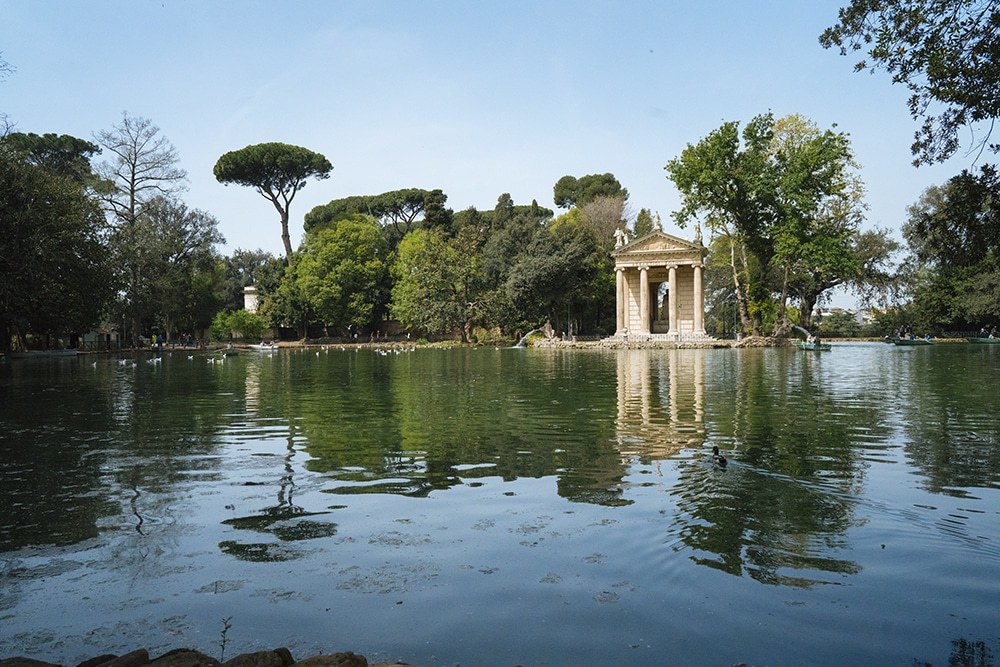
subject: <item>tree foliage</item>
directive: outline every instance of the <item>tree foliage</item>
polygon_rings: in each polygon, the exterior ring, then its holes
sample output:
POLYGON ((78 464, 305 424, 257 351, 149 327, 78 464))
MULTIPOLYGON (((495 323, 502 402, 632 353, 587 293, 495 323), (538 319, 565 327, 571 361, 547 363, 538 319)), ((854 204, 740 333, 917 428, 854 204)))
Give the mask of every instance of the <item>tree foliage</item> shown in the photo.
POLYGON ((389 265, 387 245, 375 220, 369 218, 362 221, 343 221, 314 230, 308 234, 297 261, 291 269, 291 274, 300 294, 309 305, 313 315, 326 326, 344 335, 376 325, 383 315, 388 301, 388 277, 389 265))
POLYGON ((0 277, 0 351, 10 350, 12 339, 24 344, 26 333, 49 334, 85 330, 97 324, 110 294, 109 263, 103 242, 105 221, 96 202, 82 186, 83 175, 78 179, 61 172, 57 165, 50 171, 46 161, 29 158, 19 149, 15 150, 2 141, 0 145, 0 277))
POLYGON ((795 114, 775 121, 770 113, 754 117, 741 132, 738 123, 728 122, 669 162, 665 169, 682 194, 682 208, 674 214, 679 226, 700 220, 717 235, 726 236, 734 293, 743 328, 753 334, 761 334, 774 294, 779 294, 776 326, 779 332, 785 327, 785 301, 790 295, 798 299, 800 317, 806 317, 822 294, 835 286, 863 279, 858 256, 853 252, 864 210, 862 189, 847 136, 832 130, 821 131, 809 121, 795 114))
POLYGON ((633 234, 634 238, 640 238, 652 232, 654 228, 654 223, 653 218, 649 210, 645 208, 642 208, 637 215, 633 227, 633 234))
POLYGON ((398 247, 398 253, 393 265, 392 316, 399 320, 405 327, 430 334, 441 335, 459 332, 463 342, 467 342, 473 326, 482 315, 483 280, 479 264, 480 254, 476 252, 477 236, 474 227, 466 225, 450 243, 440 230, 416 230, 405 237, 398 247))
POLYGON ((428 190, 413 188, 406 188, 373 195, 357 195, 334 200, 314 208, 305 216, 304 227, 307 232, 316 227, 360 214, 375 218, 380 222, 391 249, 395 248, 404 236, 419 226, 440 228, 450 235, 452 231, 454 211, 445 207, 447 196, 441 189, 428 190))
POLYGON ((994 166, 983 166, 978 173, 963 171, 942 186, 929 188, 917 203, 909 209, 908 219, 903 228, 903 233, 913 256, 911 280, 915 305, 924 321, 936 328, 974 329, 1000 321, 1000 175, 994 166))
POLYGON ((219 182, 225 184, 233 183, 253 188, 273 205, 279 215, 286 260, 290 262, 292 257, 292 249, 289 231, 289 208, 297 192, 302 189, 310 178, 327 179, 333 167, 325 156, 302 147, 276 142, 248 145, 242 149, 227 152, 220 157, 214 167, 214 175, 219 182))
POLYGON ((221 289, 206 291, 204 287, 204 275, 214 275, 215 265, 220 259, 215 247, 225 242, 215 218, 206 212, 189 208, 181 202, 165 198, 152 200, 144 209, 142 219, 137 227, 143 234, 142 250, 144 266, 143 272, 148 278, 148 300, 152 312, 147 314, 149 321, 162 328, 168 335, 179 330, 192 331, 208 326, 207 316, 221 305, 224 295, 221 289))
POLYGON ((581 207, 599 197, 621 197, 623 201, 628 201, 628 192, 611 173, 586 175, 578 178, 568 175, 564 176, 557 181, 554 187, 554 203, 561 208, 581 207))
MULTIPOLYGON (((1000 97, 996 93, 1000 80, 1000 3, 996 0, 851 0, 850 4, 839 11, 837 24, 826 29, 819 38, 825 48, 837 47, 842 55, 860 52, 865 53, 855 66, 856 71, 884 69, 892 78, 892 82, 903 84, 910 92, 908 103, 911 116, 922 123, 916 133, 912 149, 915 164, 929 164, 942 161, 954 154, 961 144, 960 133, 964 128, 973 128, 971 151, 980 150, 989 143, 993 122, 1000 114, 1000 97), (983 130, 976 136, 975 128, 983 130)), ((994 152, 1000 150, 1000 145, 993 143, 988 146, 994 152)))
POLYGON ((30 133, 11 133, 2 139, 4 146, 10 150, 24 163, 43 168, 53 174, 71 179, 84 185, 96 185, 96 179, 91 163, 91 158, 102 151, 100 147, 93 143, 70 135, 59 135, 52 133, 41 135, 30 133))

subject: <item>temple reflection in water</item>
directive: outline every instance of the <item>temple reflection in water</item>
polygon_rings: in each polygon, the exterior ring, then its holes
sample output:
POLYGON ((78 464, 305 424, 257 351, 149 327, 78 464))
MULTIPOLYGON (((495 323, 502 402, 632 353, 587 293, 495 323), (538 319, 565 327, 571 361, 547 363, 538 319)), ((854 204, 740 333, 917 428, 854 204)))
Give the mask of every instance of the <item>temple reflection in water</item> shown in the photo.
POLYGON ((699 448, 705 441, 704 412, 705 355, 702 350, 675 349, 671 350, 632 349, 617 351, 617 408, 616 431, 618 445, 623 455, 633 455, 645 460, 667 459, 672 457, 685 448, 699 448))

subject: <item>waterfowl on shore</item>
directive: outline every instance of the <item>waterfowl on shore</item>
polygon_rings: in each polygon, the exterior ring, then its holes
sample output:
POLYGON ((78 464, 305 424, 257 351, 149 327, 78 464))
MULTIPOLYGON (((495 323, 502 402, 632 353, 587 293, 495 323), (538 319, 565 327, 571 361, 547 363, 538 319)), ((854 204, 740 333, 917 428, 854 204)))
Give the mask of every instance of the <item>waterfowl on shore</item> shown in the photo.
POLYGON ((713 446, 712 451, 713 452, 712 457, 714 463, 720 467, 724 467, 727 465, 728 461, 726 457, 720 453, 718 446, 713 446))

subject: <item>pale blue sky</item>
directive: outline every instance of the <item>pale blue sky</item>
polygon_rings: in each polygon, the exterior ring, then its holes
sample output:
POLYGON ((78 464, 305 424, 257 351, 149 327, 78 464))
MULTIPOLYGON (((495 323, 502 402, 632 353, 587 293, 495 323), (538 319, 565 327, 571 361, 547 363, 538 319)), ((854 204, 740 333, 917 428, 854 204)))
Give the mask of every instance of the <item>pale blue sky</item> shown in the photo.
POLYGON ((17 71, 0 85, 0 107, 21 131, 66 133, 86 138, 119 122, 123 111, 151 119, 175 146, 191 181, 184 201, 217 217, 229 251, 237 247, 281 253, 280 233, 274 208, 251 189, 217 184, 211 170, 222 152, 273 140, 300 145, 325 154, 335 166, 330 179, 309 183, 292 204, 292 243, 300 241, 302 216, 314 206, 339 197, 410 187, 445 190, 449 207, 491 209, 501 193, 509 192, 518 205, 532 201, 553 209, 552 186, 561 176, 613 172, 629 191, 633 214, 643 207, 660 212, 668 232, 690 237, 669 220, 680 199, 662 167, 686 147, 730 119, 744 123, 760 112, 801 113, 825 129, 833 124, 850 134, 868 191, 869 224, 899 230, 907 209, 927 186, 941 183, 972 161, 965 156, 933 168, 913 168, 909 149, 915 124, 907 114, 905 89, 890 84, 886 75, 853 74, 853 59, 819 47, 817 36, 834 21, 843 0, 697 1, 344 1, 246 2, 203 0, 3 0, 0 10, 0 53, 17 71))

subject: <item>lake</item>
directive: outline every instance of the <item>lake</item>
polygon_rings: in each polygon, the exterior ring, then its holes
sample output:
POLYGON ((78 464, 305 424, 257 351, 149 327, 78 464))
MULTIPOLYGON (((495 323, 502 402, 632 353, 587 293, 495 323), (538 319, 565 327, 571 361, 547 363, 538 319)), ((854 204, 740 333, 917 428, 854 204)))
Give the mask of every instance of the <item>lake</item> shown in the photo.
POLYGON ((21 655, 70 664, 105 652, 192 647, 217 657, 285 646, 297 657, 350 650, 376 661, 404 660, 417 665, 950 665, 991 665, 1000 650, 1000 346, 945 345, 903 349, 879 343, 836 343, 829 353, 789 349, 647 350, 416 349, 393 351, 329 348, 218 356, 177 351, 161 359, 100 357, 0 362, 0 658, 21 655), (730 459, 724 470, 710 459, 714 444, 730 459))

